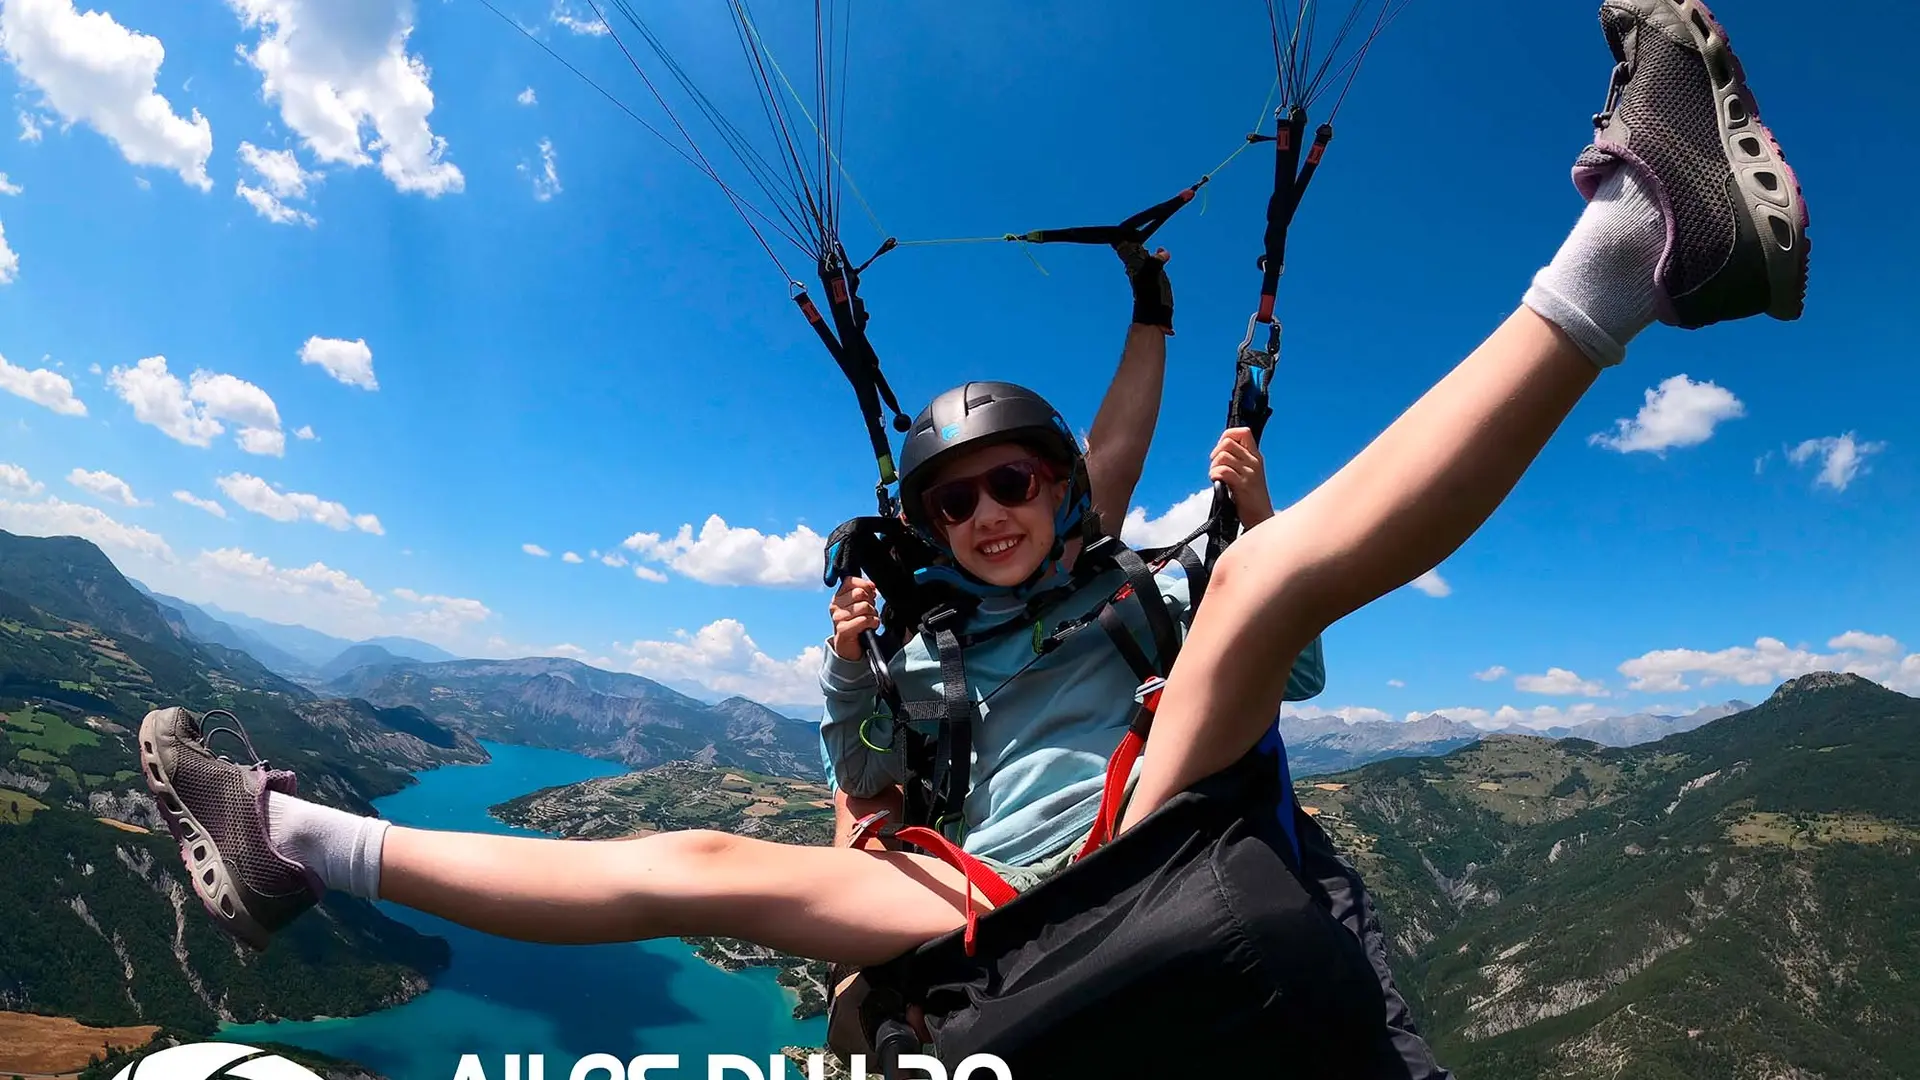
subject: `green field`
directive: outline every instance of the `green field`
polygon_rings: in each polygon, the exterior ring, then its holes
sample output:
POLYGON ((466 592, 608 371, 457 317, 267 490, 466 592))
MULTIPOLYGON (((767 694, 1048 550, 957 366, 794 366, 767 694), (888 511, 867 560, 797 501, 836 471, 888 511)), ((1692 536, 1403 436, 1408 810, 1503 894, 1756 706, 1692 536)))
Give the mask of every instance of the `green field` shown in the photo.
POLYGON ((70 723, 52 714, 35 710, 31 705, 23 710, 5 716, 9 739, 17 746, 44 751, 59 757, 77 745, 99 746, 99 738, 96 733, 70 723))
POLYGON ((0 787, 0 824, 22 824, 30 820, 35 811, 46 809, 45 804, 38 801, 29 795, 0 787))

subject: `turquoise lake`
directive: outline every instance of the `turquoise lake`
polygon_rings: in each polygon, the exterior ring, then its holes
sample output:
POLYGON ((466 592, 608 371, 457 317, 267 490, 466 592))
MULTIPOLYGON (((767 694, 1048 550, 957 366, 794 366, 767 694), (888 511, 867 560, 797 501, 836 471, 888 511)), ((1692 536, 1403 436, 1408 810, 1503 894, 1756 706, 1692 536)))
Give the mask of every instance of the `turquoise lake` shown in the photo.
MULTIPOLYGON (((394 1080, 453 1080, 462 1053, 479 1054, 489 1080, 502 1079, 504 1055, 544 1054, 546 1080, 565 1080, 575 1060, 592 1053, 611 1053, 625 1061, 643 1053, 679 1053, 687 1075, 703 1074, 707 1054, 742 1054, 764 1063, 786 1045, 820 1046, 825 1036, 825 1019, 792 1020, 793 996, 776 983, 771 968, 728 974, 702 961, 677 940, 583 947, 534 945, 500 939, 385 902, 380 908, 399 922, 450 941, 452 965, 435 978, 432 990, 403 1005, 363 1017, 228 1026, 220 1037, 237 1041, 280 1041, 360 1062, 394 1080)), ((418 784, 375 803, 382 816, 399 824, 436 829, 531 835, 489 817, 487 807, 540 788, 625 772, 619 765, 562 752, 486 743, 493 760, 486 765, 445 767, 418 774, 418 784)))

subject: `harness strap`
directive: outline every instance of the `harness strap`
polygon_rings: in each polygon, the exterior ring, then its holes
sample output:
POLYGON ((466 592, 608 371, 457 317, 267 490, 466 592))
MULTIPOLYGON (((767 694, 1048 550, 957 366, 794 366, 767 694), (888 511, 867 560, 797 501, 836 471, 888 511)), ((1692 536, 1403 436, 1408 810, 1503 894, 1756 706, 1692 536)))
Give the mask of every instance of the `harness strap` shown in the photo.
POLYGON ((936 613, 933 626, 943 688, 943 722, 939 729, 933 775, 933 801, 930 824, 938 829, 949 817, 960 813, 970 788, 971 758, 971 722, 975 714, 969 691, 961 646, 950 624, 951 615, 947 612, 936 613))
POLYGON ((1144 682, 1158 673, 1113 605, 1103 605, 1098 612, 1098 621, 1112 643, 1138 679, 1144 682))
POLYGON ((1134 767, 1144 749, 1165 681, 1156 677, 1145 682, 1136 696, 1138 703, 1128 730, 1110 757, 1106 772, 1101 801, 1095 822, 1076 860, 1084 858, 1111 839, 1118 823, 1121 802, 1134 767))
POLYGON ((969 956, 974 955, 978 912, 975 907, 974 889, 978 888, 987 901, 997 908, 1013 900, 1018 894, 1005 880, 979 859, 967 853, 936 831, 922 826, 908 826, 897 831, 895 838, 919 847, 935 858, 960 871, 967 880, 968 886, 965 904, 966 927, 964 937, 965 952, 969 956))
POLYGON ((1127 578, 1128 584, 1141 603, 1153 640, 1158 664, 1154 674, 1170 672, 1180 647, 1180 635, 1155 582, 1152 570, 1139 554, 1121 545, 1113 551, 1112 558, 1127 578))

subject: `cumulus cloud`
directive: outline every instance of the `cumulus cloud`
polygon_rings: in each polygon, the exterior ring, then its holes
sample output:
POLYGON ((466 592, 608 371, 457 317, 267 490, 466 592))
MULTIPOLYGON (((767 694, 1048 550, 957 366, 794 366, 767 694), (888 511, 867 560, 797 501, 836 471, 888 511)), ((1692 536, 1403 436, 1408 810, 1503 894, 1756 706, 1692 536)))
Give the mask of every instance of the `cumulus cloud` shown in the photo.
POLYGON ((1818 457, 1822 466, 1815 480, 1816 486, 1825 486, 1843 492, 1857 476, 1866 471, 1865 460, 1869 455, 1883 451, 1888 445, 1884 442, 1859 442, 1852 431, 1842 435, 1804 441, 1788 451, 1787 457, 1794 465, 1802 465, 1818 457))
POLYGON ((1610 693, 1603 684, 1597 681, 1582 679, 1573 671, 1552 666, 1544 675, 1523 674, 1516 677, 1515 686, 1519 691, 1544 695, 1565 696, 1604 697, 1610 693))
POLYGON ((722 694, 738 694, 758 701, 788 704, 810 704, 820 702, 819 673, 824 657, 824 646, 811 645, 792 658, 782 659, 764 653, 737 619, 719 619, 694 632, 677 631, 671 640, 636 641, 613 646, 629 671, 671 684, 694 685, 722 694))
POLYGON ((236 183, 236 194, 248 202, 260 216, 276 224, 299 224, 311 227, 317 223, 308 212, 291 207, 286 203, 307 198, 309 181, 319 179, 318 174, 304 170, 292 150, 267 151, 243 140, 239 145, 238 156, 241 163, 255 175, 258 185, 241 180, 236 183))
POLYGON ((213 500, 200 498, 187 491, 178 490, 173 493, 173 498, 180 502, 200 509, 212 515, 224 519, 228 516, 224 506, 218 502, 213 500))
POLYGON ((1682 373, 1666 379, 1655 388, 1645 391, 1645 403, 1634 418, 1617 420, 1614 433, 1597 433, 1589 437, 1590 444, 1626 453, 1641 451, 1663 454, 1667 449, 1698 445, 1708 440, 1719 423, 1744 416, 1744 406, 1731 392, 1711 382, 1695 383, 1682 373))
POLYGON ((17 253, 13 251, 6 240, 4 230, 4 223, 0 223, 0 285, 10 284, 17 279, 19 267, 19 259, 17 253))
POLYGON ((310 425, 304 425, 294 432, 296 438, 302 440, 307 441, 316 440, 317 436, 310 425))
POLYGON ((1496 681, 1508 674, 1508 669, 1502 665, 1495 665, 1481 671, 1473 673, 1473 678, 1480 681, 1489 682, 1496 681))
POLYGON ((299 353, 302 364, 318 365, 338 382, 368 390, 378 390, 378 384, 373 369, 373 356, 364 339, 345 340, 312 336, 304 343, 299 353))
POLYGON ((275 566, 269 558, 239 549, 230 547, 201 553, 194 562, 198 568, 254 585, 265 590, 321 599, 331 604, 370 612, 379 605, 379 597, 361 581, 342 571, 316 561, 303 568, 283 568, 275 566))
POLYGON ((787 535, 766 535, 753 528, 733 528, 716 514, 708 517, 696 539, 691 524, 684 524, 673 538, 664 539, 657 533, 635 533, 622 543, 640 559, 660 563, 683 575, 708 584, 818 587, 823 561, 825 539, 803 524, 787 535))
MULTIPOLYGON (((0 390, 13 394, 63 415, 87 416, 86 406, 74 396, 72 383, 65 377, 50 369, 28 369, 13 365, 0 354, 0 390)), ((4 237, 0 235, 0 267, 5 267, 4 237)))
POLYGON ((19 137, 19 141, 31 144, 40 142, 43 137, 43 121, 38 117, 23 110, 18 113, 18 117, 21 130, 19 137))
POLYGON ((23 193, 24 188, 12 182, 4 171, 0 171, 0 195, 9 196, 17 196, 23 193))
MULTIPOLYGON (((78 12, 72 0, 9 0, 0 6, 0 49, 25 81, 38 90, 46 105, 68 123, 84 123, 108 138, 131 164, 160 166, 175 171, 188 184, 204 191, 213 187, 205 168, 212 152, 211 123, 194 109, 190 119, 182 118, 155 88, 166 51, 158 38, 126 28, 104 11, 78 12)), ((40 124, 22 113, 23 140, 38 141, 40 124)))
POLYGON ((109 500, 131 507, 144 505, 135 495, 129 484, 120 477, 104 471, 89 471, 76 467, 66 476, 69 483, 100 498, 109 500))
POLYGON ((1450 584, 1435 570, 1428 571, 1410 583, 1411 587, 1431 597, 1441 598, 1450 595, 1452 591, 1450 584))
POLYGON ((522 548, 523 552, 529 555, 542 558, 548 557, 551 553, 539 545, 532 543, 523 543, 522 548))
POLYGON ((123 524, 96 508, 51 497, 39 502, 23 502, 0 499, 0 528, 17 534, 37 536, 81 536, 108 550, 145 557, 163 563, 174 562, 174 553, 161 535, 139 527, 123 524))
POLYGON ((1329 708, 1307 705, 1296 705, 1289 703, 1283 706, 1283 715, 1296 716, 1303 719, 1338 718, 1349 724, 1393 722, 1394 718, 1390 713, 1374 708, 1348 705, 1336 708, 1329 708))
POLYGON ((391 591, 393 596, 417 607, 400 615, 406 629, 415 634, 436 633, 444 637, 456 636, 473 624, 483 623, 495 614, 482 602, 476 599, 419 593, 409 588, 396 588, 391 591))
POLYGON ((344 505, 311 494, 285 491, 258 477, 234 472, 218 479, 217 484, 229 500, 244 509, 283 523, 307 520, 338 531, 356 528, 363 532, 384 536, 383 526, 373 514, 352 514, 344 505))
POLYGON ((556 155, 550 139, 544 137, 539 141, 540 166, 536 169, 523 161, 516 167, 521 174, 530 177, 534 200, 541 202, 550 201, 554 195, 560 193, 562 189, 557 173, 556 155))
POLYGON ((383 175, 400 190, 434 197, 464 189, 464 177, 456 165, 445 159, 447 141, 432 131, 427 120, 434 106, 429 69, 419 56, 406 52, 414 21, 412 0, 365 0, 349 4, 323 0, 227 0, 247 28, 260 32, 256 47, 243 53, 262 77, 264 98, 279 105, 282 120, 301 137, 310 154, 322 162, 357 168, 377 163, 383 175))
POLYGON ((1150 517, 1143 507, 1135 507, 1129 510, 1122 524, 1121 538, 1127 545, 1138 548, 1160 547, 1174 543, 1201 526, 1206 520, 1211 507, 1212 489, 1208 487, 1183 498, 1158 517, 1150 517))
POLYGON ((595 552, 590 555, 607 566, 616 568, 628 566, 628 561, 626 557, 618 552, 609 552, 603 553, 595 552))
POLYGON ((1790 646, 1778 638, 1761 637, 1751 646, 1736 646, 1713 651, 1680 648, 1651 651, 1620 664, 1618 670, 1630 678, 1629 689, 1637 691, 1674 692, 1726 683, 1748 686, 1769 686, 1816 670, 1841 671, 1872 679, 1897 690, 1920 690, 1920 663, 1894 638, 1852 629, 1829 640, 1825 654, 1803 646, 1790 646))
POLYGON ((187 385, 169 372, 164 355, 144 358, 131 368, 115 367, 108 373, 108 384, 134 411, 135 418, 186 445, 205 447, 226 430, 222 420, 237 425, 236 443, 249 454, 280 456, 284 451, 284 438, 276 405, 262 388, 233 376, 196 370, 187 385))
POLYGON ((663 583, 667 581, 667 575, 651 567, 642 564, 634 566, 633 571, 635 578, 654 583, 663 583))
POLYGON ((562 561, 571 564, 581 564, 584 560, 576 552, 568 551, 562 554, 562 561))
POLYGON ((590 36, 600 36, 609 34, 609 27, 591 9, 577 10, 571 0, 553 0, 551 19, 553 23, 575 34, 590 36))
POLYGON ((1398 679, 1390 679, 1386 681, 1388 686, 1397 689, 1406 687, 1405 681, 1398 679))
POLYGON ((17 494, 34 497, 44 492, 44 484, 33 480, 25 468, 16 464, 0 463, 0 487, 17 494))
POLYGON ((516 96, 516 101, 523 106, 532 106, 537 104, 537 96, 533 87, 529 86, 516 96))

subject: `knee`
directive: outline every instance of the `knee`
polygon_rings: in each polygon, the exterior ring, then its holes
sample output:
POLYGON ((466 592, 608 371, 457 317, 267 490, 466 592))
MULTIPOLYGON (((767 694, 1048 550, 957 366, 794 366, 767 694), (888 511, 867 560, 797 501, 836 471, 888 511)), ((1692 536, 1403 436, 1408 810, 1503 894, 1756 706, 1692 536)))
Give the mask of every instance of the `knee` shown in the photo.
POLYGON ((644 839, 657 843, 676 860, 685 863, 719 863, 736 856, 745 843, 743 838, 724 831, 708 829, 689 829, 657 834, 644 839))

